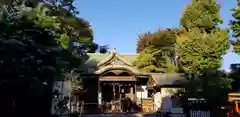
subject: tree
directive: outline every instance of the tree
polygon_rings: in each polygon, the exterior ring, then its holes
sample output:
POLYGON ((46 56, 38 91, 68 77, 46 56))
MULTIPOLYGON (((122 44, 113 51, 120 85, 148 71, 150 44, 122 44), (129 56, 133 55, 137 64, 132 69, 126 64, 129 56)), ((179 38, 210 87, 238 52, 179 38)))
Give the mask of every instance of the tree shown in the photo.
POLYGON ((100 53, 104 53, 108 52, 109 48, 109 46, 107 45, 102 45, 104 46, 99 46, 99 51, 100 53))
POLYGON ((137 54, 138 53, 142 52, 145 48, 151 47, 156 48, 161 48, 168 47, 172 46, 172 48, 176 41, 176 35, 175 35, 177 31, 177 29, 158 29, 158 30, 152 33, 151 32, 147 32, 142 34, 138 36, 137 47, 136 52, 137 50, 137 54))
MULTIPOLYGON (((8 3, 10 2, 8 1, 4 3, 8 5, 7 6, 23 5, 29 9, 33 9, 29 11, 31 12, 31 14, 35 15, 34 17, 42 21, 38 23, 44 23, 46 19, 42 19, 46 17, 41 17, 43 14, 49 17, 48 20, 51 20, 57 24, 57 25, 51 27, 53 27, 57 29, 57 34, 61 34, 62 32, 66 32, 67 36, 65 35, 59 35, 57 36, 61 36, 65 39, 61 39, 62 43, 68 44, 71 43, 66 41, 67 39, 65 38, 69 38, 68 41, 79 43, 81 43, 76 45, 85 45, 81 48, 83 48, 88 51, 86 52, 92 53, 96 52, 99 48, 100 45, 93 42, 93 31, 91 27, 87 21, 82 18, 76 16, 79 14, 79 13, 73 5, 74 0, 17 0, 13 2, 8 3), (40 11, 38 10, 40 9, 44 9, 44 11, 42 11, 42 13, 34 14, 40 11)), ((50 23, 47 21, 48 22, 44 24, 48 29, 50 25, 46 25, 50 23)))
POLYGON ((138 56, 136 61, 135 64, 138 68, 145 72, 151 71, 160 72, 176 72, 176 70, 175 65, 174 65, 172 60, 174 59, 175 55, 175 51, 174 47, 176 40, 176 35, 175 37, 176 29, 160 29, 155 32, 152 33, 150 32, 145 33, 139 36, 139 37, 137 45, 137 53, 139 53, 139 56, 138 56))
POLYGON ((4 115, 24 117, 29 116, 50 116, 52 96, 52 85, 53 81, 63 78, 63 73, 74 68, 78 68, 81 62, 81 58, 86 55, 86 52, 96 51, 97 44, 93 43, 92 31, 88 23, 83 19, 76 17, 75 12, 70 10, 64 6, 58 9, 53 4, 47 3, 25 4, 25 1, 19 1, 14 1, 9 4, 1 6, 0 21, 1 32, 0 37, 0 50, 1 54, 0 61, 0 72, 2 76, 0 80, 1 104, 0 109, 5 113, 4 115))
POLYGON ((222 23, 219 13, 220 7, 215 0, 192 0, 192 2, 186 6, 183 17, 181 19, 181 25, 184 31, 177 37, 177 42, 176 47, 177 53, 179 57, 180 64, 185 71, 197 71, 207 69, 216 69, 220 68, 223 55, 225 55, 227 50, 229 49, 229 41, 228 30, 219 28, 218 24, 222 23))
MULTIPOLYGON (((26 18, 26 16, 18 16, 16 17, 12 17, 11 21, 7 21, 8 28, 5 32, 1 34, 0 39, 1 50, 0 67, 1 78, 0 85, 1 89, 5 89, 0 91, 3 95, 1 98, 1 108, 6 115, 13 114, 17 114, 20 116, 25 116, 28 114, 37 113, 40 115, 44 115, 50 110, 48 110, 51 105, 51 84, 56 76, 59 76, 61 69, 57 63, 56 58, 60 53, 57 42, 54 39, 49 32, 40 27, 36 27, 33 21, 26 18), (31 108, 35 105, 39 108, 31 108), (38 113, 34 110, 32 109, 38 109, 38 113), (14 101, 15 106, 11 106, 14 101), (11 93, 9 93, 3 90, 7 90, 11 93), (33 100, 39 100, 37 102, 33 100), (48 102, 49 104, 45 103, 48 102), (11 111, 16 110, 13 112, 11 111)), ((1 27, 7 24, 5 19, 5 23, 1 22, 1 27)), ((17 115, 11 115, 16 117, 17 115)))
POLYGON ((185 7, 183 16, 182 17, 180 21, 181 26, 185 28, 188 32, 189 29, 195 29, 203 31, 210 31, 215 28, 217 28, 217 25, 223 22, 221 18, 220 17, 220 6, 221 5, 217 4, 216 0, 192 0, 192 2, 185 7))
POLYGON ((231 64, 231 68, 230 66, 231 72, 229 73, 229 77, 233 79, 231 92, 238 92, 239 90, 240 77, 239 73, 240 75, 240 64, 238 63, 234 64, 231 64))
POLYGON ((233 44, 233 51, 238 54, 240 54, 240 40, 239 36, 240 38, 240 31, 239 33, 240 25, 239 26, 240 18, 239 16, 240 14, 240 9, 239 5, 240 1, 238 0, 237 1, 237 8, 233 8, 232 11, 233 11, 233 15, 231 16, 233 16, 233 20, 231 20, 230 25, 230 29, 231 29, 233 33, 233 37, 235 37, 235 39, 232 44, 233 44))
POLYGON ((188 81, 185 88, 186 89, 184 93, 186 97, 203 98, 210 100, 211 105, 215 108, 217 105, 218 107, 226 102, 227 98, 227 93, 226 93, 231 87, 232 79, 230 79, 228 78, 228 74, 223 71, 215 70, 205 70, 201 72, 192 72, 187 74, 186 77, 188 81))
POLYGON ((220 30, 215 30, 210 33, 206 33, 206 32, 202 33, 198 30, 192 30, 178 36, 176 47, 176 52, 179 57, 179 63, 182 69, 187 72, 190 71, 199 71, 207 69, 217 69, 221 67, 222 58, 223 56, 226 52, 229 47, 228 40, 228 31, 218 29, 220 30))
POLYGON ((173 63, 171 56, 169 52, 162 49, 149 48, 145 48, 140 54, 139 52, 139 56, 138 56, 136 61, 135 64, 141 71, 146 72, 154 72, 173 73, 177 71, 176 67, 173 63))
POLYGON ((230 46, 229 41, 228 30, 221 28, 217 25, 223 22, 220 17, 219 10, 220 12, 220 5, 216 4, 216 0, 192 0, 192 2, 185 7, 183 16, 181 19, 181 33, 179 33, 177 37, 176 48, 176 52, 179 57, 179 66, 188 74, 186 78, 188 82, 186 85, 186 90, 185 94, 189 97, 202 97, 210 101, 211 105, 215 109, 225 101, 227 96, 226 91, 231 88, 231 84, 232 80, 228 76, 227 74, 223 72, 218 70, 221 66, 223 55, 225 55, 230 46))

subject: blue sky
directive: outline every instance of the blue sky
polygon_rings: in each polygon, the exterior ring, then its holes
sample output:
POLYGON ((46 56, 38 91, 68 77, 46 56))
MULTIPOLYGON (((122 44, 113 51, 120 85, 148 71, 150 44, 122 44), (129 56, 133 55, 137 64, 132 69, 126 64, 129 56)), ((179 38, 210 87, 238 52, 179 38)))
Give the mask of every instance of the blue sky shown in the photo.
MULTIPOLYGON (((85 19, 89 21, 94 31, 94 36, 95 42, 103 45, 108 44, 112 48, 116 48, 118 52, 123 53, 128 53, 130 54, 135 53, 136 45, 137 38, 138 34, 148 31, 154 31, 159 28, 166 28, 179 27, 179 20, 183 13, 184 6, 191 1, 189 0, 76 0, 75 5, 80 12, 80 16, 85 19)), ((221 12, 221 16, 224 21, 223 27, 228 27, 229 20, 231 19, 231 13, 230 9, 236 6, 236 0, 217 0, 222 5, 221 12)), ((230 64, 233 63, 240 62, 240 56, 237 55, 229 51, 227 55, 225 55, 223 63, 223 67, 226 71, 228 69, 230 64)))

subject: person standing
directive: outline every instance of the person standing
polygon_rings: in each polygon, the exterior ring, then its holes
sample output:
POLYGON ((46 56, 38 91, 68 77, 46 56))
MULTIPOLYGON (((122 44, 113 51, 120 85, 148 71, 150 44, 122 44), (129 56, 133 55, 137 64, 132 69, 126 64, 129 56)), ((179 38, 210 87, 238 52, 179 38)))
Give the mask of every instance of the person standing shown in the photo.
POLYGON ((132 106, 132 102, 130 98, 128 98, 127 101, 127 111, 130 112, 131 112, 132 106))
POLYGON ((172 101, 170 96, 165 96, 167 97, 163 97, 162 100, 161 108, 163 111, 165 116, 168 116, 171 112, 172 105, 172 101))

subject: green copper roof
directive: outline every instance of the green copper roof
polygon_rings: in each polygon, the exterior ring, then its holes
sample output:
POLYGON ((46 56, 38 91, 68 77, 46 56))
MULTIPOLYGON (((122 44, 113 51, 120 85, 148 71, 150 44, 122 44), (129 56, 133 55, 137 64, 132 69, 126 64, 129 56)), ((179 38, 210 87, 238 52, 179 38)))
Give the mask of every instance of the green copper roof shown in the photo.
MULTIPOLYGON (((110 51, 109 53, 102 54, 100 53, 88 53, 89 59, 87 60, 91 61, 94 61, 99 62, 105 59, 111 55, 110 51)), ((137 56, 139 55, 136 54, 119 54, 119 56, 120 56, 125 60, 131 63, 135 63, 133 62, 135 61, 137 56)))
POLYGON ((120 65, 116 63, 116 65, 107 65, 101 64, 101 62, 103 63, 107 62, 112 59, 114 60, 115 59, 111 57, 118 57, 119 60, 125 63, 134 63, 138 55, 139 54, 120 54, 115 52, 117 51, 113 51, 108 53, 103 54, 99 53, 88 53, 88 59, 85 63, 81 68, 85 74, 100 74, 109 69, 118 69, 121 67, 125 67, 123 68, 131 71, 134 73, 144 75, 150 75, 152 79, 156 85, 179 85, 185 82, 184 76, 182 74, 174 73, 176 74, 166 73, 143 73, 138 70, 135 66, 121 65, 120 63, 120 65), (101 66, 102 65, 104 66, 101 66))

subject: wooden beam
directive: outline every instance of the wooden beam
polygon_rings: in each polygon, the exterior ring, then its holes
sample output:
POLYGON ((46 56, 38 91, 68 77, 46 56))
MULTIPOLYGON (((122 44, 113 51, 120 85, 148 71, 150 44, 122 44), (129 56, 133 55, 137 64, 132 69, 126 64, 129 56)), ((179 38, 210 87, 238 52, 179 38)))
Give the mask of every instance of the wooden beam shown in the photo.
POLYGON ((240 96, 240 93, 229 93, 228 96, 240 96))
POLYGON ((137 81, 137 79, 133 76, 104 76, 99 79, 101 81, 137 81))
POLYGON ((240 97, 229 97, 228 99, 231 101, 240 101, 240 97))

